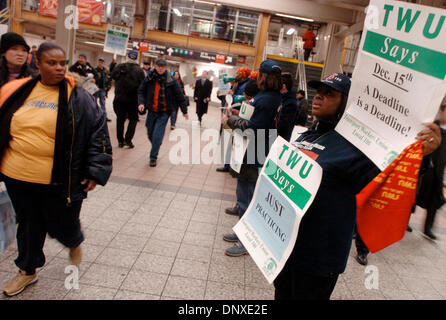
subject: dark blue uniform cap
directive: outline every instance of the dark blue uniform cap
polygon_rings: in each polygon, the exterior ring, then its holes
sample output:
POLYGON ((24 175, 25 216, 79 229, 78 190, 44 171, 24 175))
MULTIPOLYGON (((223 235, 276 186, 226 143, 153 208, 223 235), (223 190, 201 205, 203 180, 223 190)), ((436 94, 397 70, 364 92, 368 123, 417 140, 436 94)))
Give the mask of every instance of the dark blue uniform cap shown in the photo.
POLYGON ((273 71, 274 70, 278 72, 279 73, 281 73, 281 69, 279 64, 275 61, 270 59, 266 59, 268 60, 265 60, 261 63, 259 71, 261 73, 271 74, 273 71))
POLYGON ((350 78, 343 74, 339 73, 335 73, 325 78, 324 80, 320 81, 316 80, 312 80, 308 82, 308 86, 312 88, 317 89, 322 85, 325 85, 337 91, 338 91, 347 96, 349 93, 351 82, 350 78))

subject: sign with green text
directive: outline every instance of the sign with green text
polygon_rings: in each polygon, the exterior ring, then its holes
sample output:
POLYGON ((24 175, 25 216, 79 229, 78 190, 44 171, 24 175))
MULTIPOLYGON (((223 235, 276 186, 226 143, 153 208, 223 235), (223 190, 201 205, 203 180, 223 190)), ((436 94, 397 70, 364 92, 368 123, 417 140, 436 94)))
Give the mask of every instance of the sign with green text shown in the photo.
POLYGON ((446 10, 399 1, 371 0, 367 10, 358 57, 354 71, 346 111, 335 129, 364 153, 383 171, 404 149, 415 141, 418 132, 424 129, 423 123, 433 122, 446 91, 446 10))
POLYGON ((305 213, 312 203, 319 188, 322 177, 322 168, 314 160, 279 136, 273 144, 257 181, 252 201, 243 216, 233 229, 269 283, 272 283, 283 268, 293 249, 297 238, 300 222, 305 213))

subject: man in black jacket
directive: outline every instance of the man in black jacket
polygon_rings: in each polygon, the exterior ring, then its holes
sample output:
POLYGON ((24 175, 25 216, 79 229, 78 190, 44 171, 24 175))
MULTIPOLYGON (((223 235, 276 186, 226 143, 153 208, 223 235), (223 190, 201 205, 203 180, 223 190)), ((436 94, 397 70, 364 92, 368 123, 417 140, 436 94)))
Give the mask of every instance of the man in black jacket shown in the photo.
POLYGON ((129 148, 134 148, 132 141, 138 120, 138 98, 137 100, 138 89, 144 78, 144 71, 135 63, 129 62, 120 64, 114 67, 112 74, 112 77, 115 81, 115 95, 113 103, 113 107, 117 117, 116 121, 118 145, 121 148, 125 146, 129 148), (126 118, 129 120, 128 126, 124 137, 124 126, 126 118))
POLYGON ((188 119, 186 98, 183 94, 177 81, 172 77, 167 69, 167 62, 163 59, 158 59, 155 63, 155 68, 148 73, 138 90, 138 112, 143 113, 148 109, 148 114, 146 119, 146 123, 148 138, 152 145, 150 153, 150 167, 156 166, 158 154, 164 136, 166 124, 171 113, 179 106, 185 118, 188 119))
POLYGON ((201 79, 197 80, 195 85, 194 96, 194 101, 196 101, 196 112, 201 126, 202 116, 207 113, 208 105, 212 91, 213 86, 212 82, 208 78, 208 71, 203 71, 201 79))
POLYGON ((87 62, 87 58, 85 54, 80 54, 77 62, 70 67, 68 71, 77 73, 82 77, 88 77, 90 74, 93 79, 97 77, 95 69, 87 62))
MULTIPOLYGON (((95 82, 98 87, 98 91, 95 95, 99 100, 99 104, 104 113, 106 114, 106 104, 105 106, 107 94, 111 87, 111 77, 109 72, 105 66, 105 60, 101 56, 98 60, 98 65, 96 69, 95 68, 96 74, 95 82)), ((109 122, 111 121, 107 116, 107 121, 109 122)))

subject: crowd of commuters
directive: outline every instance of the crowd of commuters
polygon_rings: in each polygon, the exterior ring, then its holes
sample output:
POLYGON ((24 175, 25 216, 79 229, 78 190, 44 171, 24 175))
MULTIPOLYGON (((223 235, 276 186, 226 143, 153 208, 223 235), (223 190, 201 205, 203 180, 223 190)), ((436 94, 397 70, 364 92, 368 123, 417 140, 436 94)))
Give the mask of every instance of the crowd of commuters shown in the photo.
MULTIPOLYGON (((187 121, 189 103, 179 71, 171 73, 165 59, 157 59, 152 69, 147 62, 142 69, 134 59, 119 64, 113 59, 108 71, 103 58, 99 58, 96 68, 92 67, 84 54, 80 54, 77 62, 67 69, 65 51, 55 43, 47 42, 32 50, 21 35, 10 32, 3 35, 0 42, 0 181, 5 184, 17 216, 17 241, 18 255, 14 262, 20 271, 2 290, 8 296, 17 295, 29 285, 37 281, 37 269, 45 264, 44 244, 47 233, 69 249, 69 260, 78 266, 82 259, 82 243, 84 239, 79 218, 83 200, 98 185, 106 185, 112 170, 112 149, 107 125, 106 98, 114 82, 113 108, 116 115, 116 127, 118 147, 134 148, 133 139, 139 115, 146 115, 146 130, 150 142, 149 165, 155 167, 169 117, 174 131, 179 109, 187 121), (87 81, 97 87, 93 95, 82 87, 87 81), (127 119, 129 124, 124 135, 124 126, 127 119)), ((276 133, 299 148, 311 149, 323 171, 321 184, 314 200, 300 223, 298 235, 289 259, 274 282, 275 299, 329 299, 340 274, 344 272, 356 227, 356 196, 380 171, 373 162, 334 130, 345 110, 351 82, 347 76, 338 73, 319 81, 311 81, 307 84, 316 90, 311 113, 315 123, 294 141, 289 141, 296 127, 306 127, 308 116, 308 103, 302 90, 296 92, 291 74, 282 72, 279 62, 266 59, 255 72, 243 66, 231 81, 231 106, 222 97, 222 125, 235 130, 251 130, 253 136, 249 143, 255 157, 252 163, 245 154, 239 173, 232 170, 228 161, 217 171, 228 172, 237 179, 235 207, 225 209, 226 213, 243 217, 252 199, 259 174, 270 147, 267 137, 276 133), (242 102, 254 107, 252 115, 248 120, 239 116, 242 102)), ((423 141, 424 158, 415 204, 427 210, 424 234, 435 240, 432 228, 436 211, 444 204, 443 185, 446 145, 446 101, 442 102, 437 123, 427 125, 416 137, 423 141)), ((199 123, 208 110, 213 84, 205 70, 195 83, 193 96, 199 123)), ((222 239, 235 244, 224 251, 227 256, 237 257, 249 254, 235 233, 226 233, 222 239)), ((368 249, 356 233, 357 261, 366 265, 368 249)))

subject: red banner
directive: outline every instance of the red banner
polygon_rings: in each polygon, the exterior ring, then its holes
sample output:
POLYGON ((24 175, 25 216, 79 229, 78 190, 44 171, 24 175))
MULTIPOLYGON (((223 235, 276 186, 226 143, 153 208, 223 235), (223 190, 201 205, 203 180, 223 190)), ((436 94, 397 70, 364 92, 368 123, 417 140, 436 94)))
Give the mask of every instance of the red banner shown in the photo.
POLYGON ((78 0, 78 18, 80 23, 92 24, 93 25, 101 25, 102 15, 103 9, 103 5, 102 1, 90 0, 78 0))
POLYGON ((40 0, 39 9, 39 14, 45 16, 57 17, 57 5, 58 1, 56 0, 40 0))
MULTIPOLYGON (((103 3, 95 0, 78 0, 78 22, 83 23, 95 25, 101 25, 102 16, 103 8, 103 3)), ((58 0, 40 0, 39 10, 39 14, 44 16, 57 17, 58 0)))
POLYGON ((423 149, 421 141, 408 146, 383 172, 382 172, 365 187, 357 196, 357 223, 358 231, 363 241, 369 250, 373 253, 379 251, 403 238, 408 224, 412 207, 415 201, 418 178, 420 168, 423 157, 423 149))

